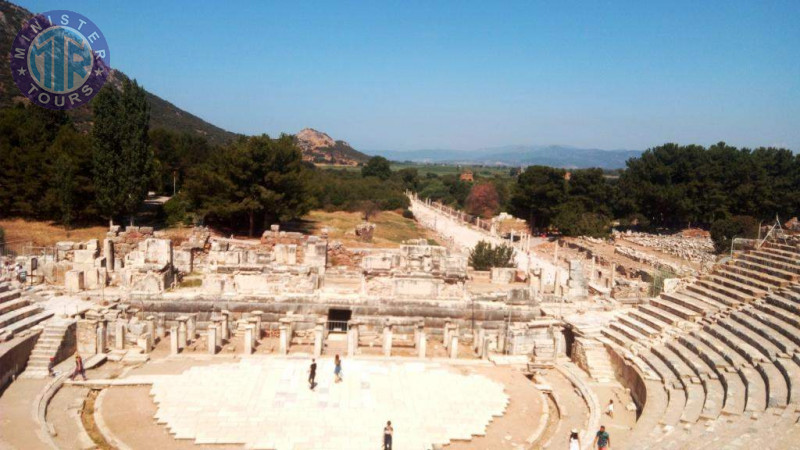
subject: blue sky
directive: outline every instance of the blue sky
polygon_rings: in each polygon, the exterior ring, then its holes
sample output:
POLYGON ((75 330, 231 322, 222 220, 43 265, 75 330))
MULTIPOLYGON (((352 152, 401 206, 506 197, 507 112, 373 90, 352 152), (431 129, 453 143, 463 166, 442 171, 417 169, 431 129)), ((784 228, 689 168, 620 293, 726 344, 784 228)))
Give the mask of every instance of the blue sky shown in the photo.
POLYGON ((90 17, 104 32, 110 46, 113 66, 138 79, 147 89, 218 126, 245 134, 296 132, 305 127, 317 128, 362 150, 382 149, 405 150, 432 148, 470 149, 517 144, 556 144, 613 149, 642 149, 666 142, 709 144, 722 140, 737 146, 777 145, 800 150, 800 1, 742 1, 432 2, 304 2, 74 1, 26 0, 19 3, 34 12, 69 8, 90 17))

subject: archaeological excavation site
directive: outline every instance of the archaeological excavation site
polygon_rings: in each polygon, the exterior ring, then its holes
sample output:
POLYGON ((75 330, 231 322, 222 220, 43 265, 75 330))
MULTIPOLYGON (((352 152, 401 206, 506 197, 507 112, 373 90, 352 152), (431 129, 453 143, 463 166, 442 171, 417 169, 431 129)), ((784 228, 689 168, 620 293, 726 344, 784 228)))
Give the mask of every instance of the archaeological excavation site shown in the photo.
POLYGON ((375 246, 355 228, 347 244, 333 238, 327 226, 312 232, 288 231, 275 224, 257 239, 227 237, 202 226, 175 235, 143 226, 111 226, 101 240, 65 241, 6 258, 27 275, 0 283, 1 440, 11 448, 141 448, 374 449, 386 422, 391 420, 397 448, 565 448, 571 433, 579 434, 582 448, 590 448, 597 429, 604 426, 616 448, 737 448, 737 441, 758 448, 791 448, 800 436, 800 238, 782 224, 764 225, 758 239, 734 239, 730 252, 716 255, 707 232, 691 228, 673 235, 615 231, 609 238, 533 236, 523 222, 507 214, 484 220, 408 192, 413 215, 422 235, 395 245, 375 246), (510 265, 482 270, 473 268, 470 251, 481 242, 511 249, 510 265))

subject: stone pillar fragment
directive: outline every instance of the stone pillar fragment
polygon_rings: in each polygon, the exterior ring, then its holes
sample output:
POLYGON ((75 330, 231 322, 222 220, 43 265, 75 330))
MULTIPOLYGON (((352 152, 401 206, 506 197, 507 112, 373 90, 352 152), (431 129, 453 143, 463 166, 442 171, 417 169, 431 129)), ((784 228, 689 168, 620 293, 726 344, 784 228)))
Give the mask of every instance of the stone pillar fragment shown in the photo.
POLYGON ((155 344, 157 337, 156 320, 156 316, 150 315, 145 318, 147 325, 147 330, 151 335, 151 342, 155 344))
POLYGON ((230 339, 229 329, 229 325, 231 314, 229 310, 223 310, 221 313, 223 317, 222 326, 222 340, 226 340, 230 339))
POLYGON ((427 341, 425 333, 424 328, 420 330, 419 339, 417 348, 418 350, 418 357, 421 358, 425 358, 426 356, 426 351, 427 341))
POLYGON ((113 242, 109 239, 104 239, 104 248, 103 255, 105 259, 106 263, 106 267, 108 271, 115 271, 114 256, 114 246, 113 242))
POLYGON ((197 336, 196 331, 196 314, 189 314, 187 321, 187 339, 191 342, 195 340, 197 336))
POLYGON ((170 329, 170 347, 172 355, 177 355, 180 349, 179 347, 178 326, 177 324, 173 324, 170 329))
POLYGON ((98 353, 105 353, 107 345, 107 332, 106 325, 105 321, 98 321, 97 336, 97 345, 98 353))
POLYGON ((281 355, 285 355, 288 353, 289 345, 288 326, 283 324, 282 323, 279 327, 280 338, 279 339, 279 351, 281 355))
POLYGON ((210 324, 207 330, 207 347, 208 353, 212 355, 216 354, 217 342, 217 329, 214 324, 210 324))
POLYGON ((244 354, 251 355, 253 351, 253 345, 255 329, 255 325, 249 324, 245 326, 245 331, 243 339, 244 342, 243 345, 244 354))
POLYGON ((387 323, 384 327, 383 334, 383 355, 389 357, 387 356, 391 356, 392 344, 392 325, 387 323))
POLYGON ((178 341, 179 349, 184 349, 187 345, 187 329, 186 318, 184 317, 179 319, 178 326, 178 341))
POLYGON ((160 340, 165 339, 166 335, 166 317, 165 313, 158 313, 157 318, 158 316, 157 329, 157 335, 160 340))
POLYGON ((348 331, 348 356, 355 356, 357 352, 358 346, 358 338, 359 340, 358 331, 358 326, 352 323, 348 331))
POLYGON ((115 322, 115 349, 120 350, 124 350, 125 346, 125 334, 126 330, 125 323, 120 320, 115 322))
POLYGON ((323 345, 324 326, 320 324, 316 324, 314 332, 314 357, 320 357, 322 353, 323 345))
POLYGON ((458 357, 458 348, 459 342, 457 334, 453 334, 451 337, 451 341, 449 351, 449 357, 452 359, 457 359, 458 357))

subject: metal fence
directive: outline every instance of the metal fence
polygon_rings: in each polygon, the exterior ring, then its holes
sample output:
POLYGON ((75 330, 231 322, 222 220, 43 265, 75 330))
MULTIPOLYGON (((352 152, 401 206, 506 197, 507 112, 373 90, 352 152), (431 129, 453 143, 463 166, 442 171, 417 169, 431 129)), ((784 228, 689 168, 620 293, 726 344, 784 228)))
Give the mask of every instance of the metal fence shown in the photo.
POLYGON ((348 325, 349 321, 342 321, 328 320, 326 327, 328 332, 341 333, 346 333, 348 330, 348 325))

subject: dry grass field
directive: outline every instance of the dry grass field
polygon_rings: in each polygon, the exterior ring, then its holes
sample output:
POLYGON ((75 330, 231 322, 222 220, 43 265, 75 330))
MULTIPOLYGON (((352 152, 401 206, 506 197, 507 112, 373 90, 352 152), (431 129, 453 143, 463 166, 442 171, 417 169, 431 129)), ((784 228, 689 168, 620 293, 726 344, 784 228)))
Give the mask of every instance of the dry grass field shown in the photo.
POLYGON ((104 226, 96 226, 73 229, 67 233, 63 227, 42 221, 30 221, 22 219, 1 219, 0 225, 5 231, 5 240, 9 250, 19 251, 24 247, 30 245, 37 247, 51 246, 60 241, 84 241, 95 238, 100 239, 104 238, 108 228, 104 226))
POLYGON ((417 224, 414 220, 405 218, 400 213, 393 211, 385 211, 377 213, 370 218, 371 222, 377 225, 372 244, 360 242, 354 232, 355 226, 362 221, 362 212, 346 212, 342 211, 328 212, 316 209, 303 218, 308 227, 308 232, 319 235, 323 228, 327 228, 329 239, 340 241, 347 246, 366 247, 394 247, 406 240, 422 238, 433 239, 434 235, 417 224))

